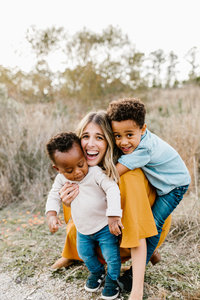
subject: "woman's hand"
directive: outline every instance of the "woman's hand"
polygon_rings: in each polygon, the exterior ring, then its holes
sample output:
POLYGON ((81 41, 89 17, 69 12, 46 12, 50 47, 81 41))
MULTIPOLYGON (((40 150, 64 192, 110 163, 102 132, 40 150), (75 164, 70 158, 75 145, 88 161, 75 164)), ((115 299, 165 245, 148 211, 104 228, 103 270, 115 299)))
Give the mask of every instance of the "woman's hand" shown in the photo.
POLYGON ((78 184, 74 183, 72 183, 66 182, 66 183, 62 188, 59 193, 62 201, 67 207, 69 207, 71 206, 71 202, 76 198, 79 193, 79 188, 78 184))
POLYGON ((110 232, 115 235, 118 236, 121 234, 121 229, 125 228, 124 227, 122 223, 121 222, 121 218, 116 216, 109 216, 108 219, 108 224, 110 232))

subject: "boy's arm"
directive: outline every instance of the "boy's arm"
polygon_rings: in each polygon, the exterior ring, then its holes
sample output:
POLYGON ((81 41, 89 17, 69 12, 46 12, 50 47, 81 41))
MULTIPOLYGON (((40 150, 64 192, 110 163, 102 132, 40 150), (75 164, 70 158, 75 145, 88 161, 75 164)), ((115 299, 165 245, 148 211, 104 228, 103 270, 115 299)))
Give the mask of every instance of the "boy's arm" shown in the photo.
POLYGON ((60 206, 61 200, 59 194, 59 192, 61 188, 63 185, 63 181, 61 176, 59 175, 57 175, 55 179, 52 187, 48 195, 48 197, 46 203, 46 213, 48 226, 51 233, 53 233, 57 232, 59 228, 62 224, 58 216, 60 210, 60 206))
POLYGON ((120 176, 129 171, 131 170, 129 169, 125 166, 120 163, 117 163, 116 166, 117 170, 119 174, 119 176, 120 176))
POLYGON ((48 195, 46 203, 46 208, 45 212, 46 214, 50 211, 55 211, 57 214, 58 216, 60 209, 61 201, 59 193, 61 189, 65 182, 64 182, 62 177, 58 174, 55 179, 51 189, 48 195))
POLYGON ((101 188, 102 188, 106 195, 107 205, 106 216, 108 217, 108 221, 109 229, 111 233, 117 236, 121 233, 121 229, 123 229, 123 226, 121 222, 122 213, 120 192, 119 188, 117 184, 114 180, 111 180, 104 172, 103 174, 102 170, 96 172, 96 181, 101 188))

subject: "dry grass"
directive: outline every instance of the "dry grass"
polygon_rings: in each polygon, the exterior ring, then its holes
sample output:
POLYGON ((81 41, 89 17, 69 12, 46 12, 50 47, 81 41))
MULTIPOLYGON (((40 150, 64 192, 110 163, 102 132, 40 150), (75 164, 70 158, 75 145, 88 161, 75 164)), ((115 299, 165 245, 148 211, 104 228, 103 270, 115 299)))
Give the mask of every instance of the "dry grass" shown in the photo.
MULTIPOLYGON (((0 95, 0 128, 1 132, 0 141, 0 208, 10 205, 0 211, 1 228, 0 247, 1 254, 0 263, 0 268, 11 281, 8 293, 6 287, 4 300, 13 291, 13 296, 18 290, 20 295, 11 299, 21 299, 22 290, 24 299, 94 299, 98 299, 99 294, 92 296, 84 292, 83 286, 87 272, 84 266, 72 267, 69 271, 51 272, 48 267, 60 254, 65 238, 65 229, 53 237, 48 232, 47 226, 44 222, 43 214, 47 193, 51 185, 54 175, 45 152, 45 145, 49 137, 62 130, 73 130, 81 118, 90 108, 78 105, 76 101, 72 103, 32 104, 27 105, 15 102, 0 95)), ((199 118, 200 112, 200 88, 188 86, 181 89, 159 91, 153 90, 141 96, 148 108, 147 121, 148 127, 176 148, 183 158, 189 168, 192 179, 190 189, 185 198, 175 211, 171 230, 161 250, 163 262, 154 267, 148 266, 145 279, 145 299, 153 300, 166 299, 178 299, 191 300, 200 299, 200 249, 199 242, 200 238, 199 223, 199 180, 200 142, 199 138, 200 126, 199 118)), ((107 106, 107 100, 103 103, 94 104, 93 109, 107 106)), ((128 297, 125 293, 120 299, 127 299, 128 297)))
MULTIPOLYGON (((1 132, 0 143, 0 167, 1 171, 0 182, 0 207, 3 207, 11 201, 24 200, 31 202, 37 206, 43 203, 46 194, 51 184, 49 169, 50 164, 45 152, 45 145, 50 136, 58 132, 64 130, 73 130, 83 115, 89 110, 107 106, 106 99, 103 104, 98 103, 92 108, 82 106, 75 101, 73 102, 46 104, 24 104, 16 102, 1 95, 0 100, 0 128, 1 132)), ((200 112, 200 88, 190 86, 181 89, 173 90, 151 90, 146 94, 141 96, 147 107, 147 121, 148 127, 172 145, 181 155, 189 169, 192 179, 191 189, 197 194, 198 188, 198 172, 200 157, 200 142, 199 138, 200 126, 199 118, 200 112)))
MULTIPOLYGON (((91 294, 85 292, 84 287, 85 281, 88 274, 86 267, 82 264, 72 266, 67 270, 63 269, 59 271, 51 271, 49 267, 60 255, 65 239, 65 225, 55 235, 51 235, 48 230, 43 211, 31 211, 28 202, 18 203, 17 207, 14 202, 6 208, 0 211, 0 225, 1 229, 0 244, 0 273, 5 275, 0 277, 0 289, 4 293, 0 295, 2 300, 15 299, 15 300, 26 299, 32 300, 43 299, 50 299, 70 300, 79 299, 83 300, 100 299, 100 292, 94 293, 91 297, 91 294)), ((171 230, 165 242, 160 250, 162 260, 157 266, 148 265, 145 277, 145 292, 144 299, 152 300, 171 299, 195 300, 200 299, 200 242, 199 204, 196 200, 194 195, 190 193, 175 211, 171 230)), ((128 299, 128 294, 121 294, 119 299, 124 300, 128 299)))

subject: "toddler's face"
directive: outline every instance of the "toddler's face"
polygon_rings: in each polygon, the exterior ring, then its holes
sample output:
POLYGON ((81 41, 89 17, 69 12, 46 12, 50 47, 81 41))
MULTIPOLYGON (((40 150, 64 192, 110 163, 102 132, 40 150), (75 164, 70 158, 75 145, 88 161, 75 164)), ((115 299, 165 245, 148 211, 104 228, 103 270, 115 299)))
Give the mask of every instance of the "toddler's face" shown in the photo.
POLYGON ((55 163, 54 168, 56 168, 58 172, 62 174, 68 179, 74 181, 80 181, 87 175, 88 171, 88 165, 86 161, 85 157, 81 148, 78 144, 75 143, 72 148, 68 151, 66 152, 62 152, 56 151, 54 157, 55 163))
POLYGON ((121 122, 113 121, 112 122, 112 128, 116 144, 124 154, 129 154, 133 152, 138 146, 140 142, 141 138, 141 137, 145 132, 146 128, 146 124, 145 123, 141 129, 138 124, 135 121, 131 120, 126 120, 124 121, 119 121, 121 122))

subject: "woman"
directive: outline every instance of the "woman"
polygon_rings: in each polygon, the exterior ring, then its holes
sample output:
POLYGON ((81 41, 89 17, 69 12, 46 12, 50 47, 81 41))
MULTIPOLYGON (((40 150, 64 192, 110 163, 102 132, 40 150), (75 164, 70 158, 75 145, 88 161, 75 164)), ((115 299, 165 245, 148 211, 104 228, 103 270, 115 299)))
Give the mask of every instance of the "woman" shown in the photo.
MULTIPOLYGON (((132 257, 132 265, 134 280, 132 289, 129 300, 138 300, 143 298, 143 289, 146 260, 146 238, 157 234, 157 232, 151 209, 151 207, 155 199, 155 192, 140 169, 127 172, 120 178, 119 185, 121 193, 121 203, 123 211, 122 223, 124 227, 122 231, 122 236, 120 246, 120 251, 122 262, 132 257)), ((118 177, 115 167, 114 162, 116 162, 117 150, 114 152, 114 142, 111 128, 107 120, 105 111, 104 112, 90 113, 84 117, 78 128, 77 132, 81 140, 81 144, 89 166, 93 166, 98 165, 104 169, 107 174, 111 172, 115 174, 116 178, 118 177)), ((76 248, 76 231, 72 219, 67 225, 67 236, 64 249, 62 255, 62 261, 69 265, 75 259, 80 260, 76 248)), ((78 185, 71 185, 67 184, 62 188, 60 195, 62 200, 65 205, 63 205, 64 215, 66 223, 69 221, 71 215, 69 206, 78 193, 78 185)), ((162 243, 169 230, 170 224, 170 219, 168 219, 163 230, 159 245, 162 243)), ((100 260, 102 258, 99 252, 100 260)))

